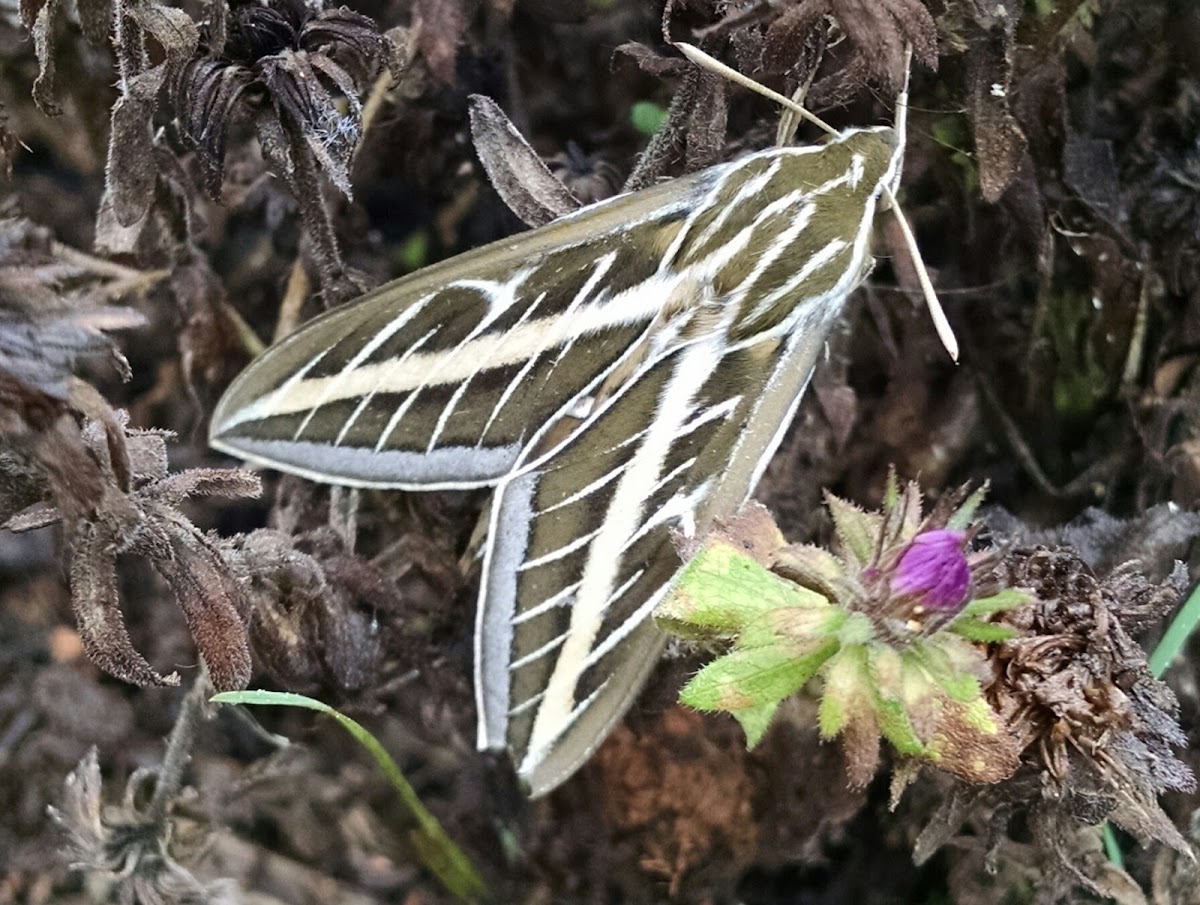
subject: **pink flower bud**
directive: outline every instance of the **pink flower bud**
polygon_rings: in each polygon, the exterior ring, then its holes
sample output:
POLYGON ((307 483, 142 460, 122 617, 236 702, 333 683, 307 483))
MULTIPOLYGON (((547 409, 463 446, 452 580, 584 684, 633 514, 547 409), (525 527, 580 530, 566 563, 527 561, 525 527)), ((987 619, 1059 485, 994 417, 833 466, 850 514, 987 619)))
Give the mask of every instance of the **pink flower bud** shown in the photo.
POLYGON ((916 536, 901 556, 891 583, 892 592, 897 595, 916 596, 925 609, 942 612, 958 610, 965 600, 971 579, 970 569, 963 548, 965 532, 946 530, 930 530, 916 536))

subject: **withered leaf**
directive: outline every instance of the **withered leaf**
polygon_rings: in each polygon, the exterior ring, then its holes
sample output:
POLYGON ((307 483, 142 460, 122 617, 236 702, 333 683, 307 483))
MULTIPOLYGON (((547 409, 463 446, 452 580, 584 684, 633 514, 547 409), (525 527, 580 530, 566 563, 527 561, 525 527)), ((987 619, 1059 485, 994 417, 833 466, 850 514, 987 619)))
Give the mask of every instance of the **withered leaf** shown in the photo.
POLYGON ((88 43, 95 47, 103 47, 107 45, 113 22, 113 7, 112 0, 80 0, 76 3, 82 32, 88 43))
POLYGON ((219 691, 245 688, 251 673, 251 661, 246 632, 249 604, 243 591, 229 569, 218 549, 185 518, 171 507, 157 502, 147 502, 144 508, 148 517, 169 528, 170 556, 155 556, 152 561, 171 587, 186 619, 190 633, 207 666, 213 686, 219 691))
POLYGON ((728 543, 764 567, 771 568, 775 563, 777 554, 786 545, 786 540, 776 523, 769 509, 754 500, 743 505, 733 516, 718 520, 711 531, 701 536, 688 537, 681 534, 674 537, 675 546, 681 558, 687 560, 711 541, 728 543))
POLYGON ((128 634, 120 608, 115 573, 117 547, 108 533, 95 525, 84 522, 74 529, 70 576, 72 600, 78 631, 89 659, 106 672, 134 685, 179 685, 180 679, 176 672, 165 676, 156 671, 134 648, 128 634))
POLYGON ((688 63, 681 58, 662 55, 646 45, 638 42, 627 42, 617 47, 613 54, 631 57, 642 71, 650 75, 661 78, 679 76, 688 70, 688 63))
POLYGON ((471 95, 469 99, 470 126, 476 151, 492 185, 505 203, 529 227, 540 226, 579 208, 580 203, 554 175, 497 104, 484 95, 471 95))
POLYGON ((131 4, 125 13, 134 20, 146 34, 159 44, 167 60, 181 60, 189 56, 195 51, 200 39, 200 29, 191 17, 182 10, 156 3, 131 4))
POLYGON ((827 31, 825 25, 826 5, 818 0, 805 0, 799 4, 789 7, 769 25, 766 31, 762 53, 762 69, 769 74, 780 74, 797 68, 801 70, 799 77, 803 80, 819 60, 824 47, 827 31))
POLYGON ((61 0, 27 0, 22 0, 21 6, 22 22, 32 33, 34 40, 34 49, 39 68, 33 87, 33 97, 40 110, 50 116, 61 115, 62 109, 55 99, 55 65, 52 47, 54 34, 62 17, 61 0))
POLYGON ((687 170, 700 169, 715 163, 724 142, 727 120, 726 81, 715 74, 690 64, 686 67, 682 81, 668 109, 665 122, 656 132, 635 165, 623 188, 627 192, 647 187, 663 176, 677 159, 679 145, 683 143, 687 170))
POLYGON ((184 11, 153 3, 132 5, 126 14, 145 34, 158 44, 164 57, 163 62, 124 79, 122 95, 114 106, 106 167, 106 188, 118 223, 125 228, 138 223, 150 209, 158 176, 154 151, 153 122, 160 92, 170 72, 179 67, 193 54, 199 42, 200 32, 198 26, 184 11))
POLYGON ((157 97, 167 72, 165 63, 127 80, 126 90, 113 107, 110 139, 106 167, 106 179, 113 211, 119 224, 128 228, 145 217, 152 203, 158 174, 153 149, 152 121, 157 104, 157 97))
POLYGON ((966 58, 970 88, 970 116, 979 164, 980 186, 984 199, 990 203, 996 203, 1010 186, 1028 153, 1025 135, 1010 110, 1009 100, 1011 67, 1010 58, 1012 37, 1010 32, 998 28, 976 40, 966 58))

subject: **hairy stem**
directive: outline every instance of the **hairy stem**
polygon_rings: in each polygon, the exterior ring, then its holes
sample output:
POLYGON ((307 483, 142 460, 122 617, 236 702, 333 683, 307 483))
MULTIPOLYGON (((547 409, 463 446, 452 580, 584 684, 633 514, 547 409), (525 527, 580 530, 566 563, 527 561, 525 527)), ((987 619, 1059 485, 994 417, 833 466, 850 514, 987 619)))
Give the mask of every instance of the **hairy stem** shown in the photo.
POLYGON ((313 256, 325 305, 331 307, 358 294, 358 289, 348 277, 340 252, 330 212, 326 205, 318 170, 301 128, 293 121, 286 119, 284 124, 292 166, 290 176, 293 192, 300 209, 303 224, 310 241, 313 256))

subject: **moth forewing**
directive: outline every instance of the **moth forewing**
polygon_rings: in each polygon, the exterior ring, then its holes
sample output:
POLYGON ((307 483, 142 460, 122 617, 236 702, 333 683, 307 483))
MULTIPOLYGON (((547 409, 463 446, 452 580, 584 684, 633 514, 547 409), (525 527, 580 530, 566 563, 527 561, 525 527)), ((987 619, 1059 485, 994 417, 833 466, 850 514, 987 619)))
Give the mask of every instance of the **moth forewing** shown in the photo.
POLYGON ((481 747, 508 747, 533 794, 544 793, 571 775, 623 715, 655 663, 662 639, 650 616, 679 568, 670 532, 697 532, 736 510, 751 493, 790 421, 825 341, 864 270, 871 224, 881 193, 899 166, 899 141, 891 129, 848 130, 823 146, 768 150, 653 189, 580 210, 554 223, 429 268, 315 320, 263 355, 232 386, 214 414, 213 445, 259 463, 334 483, 411 489, 495 485, 476 634, 476 682, 481 747))
POLYGON ((699 173, 672 191, 673 183, 595 205, 539 229, 461 255, 385 285, 344 306, 317 317, 258 357, 229 387, 213 413, 209 440, 214 447, 253 462, 313 479, 355 486, 406 489, 463 489, 494 484, 511 470, 535 428, 552 422, 605 377, 589 368, 572 372, 560 366, 563 353, 580 340, 593 353, 588 360, 610 370, 659 312, 651 300, 615 291, 653 278, 659 258, 643 252, 641 242, 652 242, 661 224, 683 216, 690 207, 690 193, 707 178, 699 173), (604 246, 612 246, 616 254, 605 263, 604 246))

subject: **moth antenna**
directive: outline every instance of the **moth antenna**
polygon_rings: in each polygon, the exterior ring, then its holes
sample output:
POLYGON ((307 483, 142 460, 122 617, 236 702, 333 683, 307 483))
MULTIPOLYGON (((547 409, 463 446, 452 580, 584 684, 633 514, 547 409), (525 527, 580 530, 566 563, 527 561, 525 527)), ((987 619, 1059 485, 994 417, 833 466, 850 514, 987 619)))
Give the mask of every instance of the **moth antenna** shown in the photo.
POLYGON ((959 346, 956 338, 938 298, 922 259, 913 233, 890 187, 884 187, 884 194, 891 206, 915 269, 920 287, 939 338, 953 361, 957 363, 959 356, 959 346))
POLYGON ((892 181, 889 187, 893 195, 899 190, 907 138, 907 125, 909 105, 909 90, 911 70, 912 49, 910 45, 906 45, 904 61, 904 78, 901 90, 896 96, 893 128, 898 138, 899 146, 899 163, 892 181))
POLYGON ((915 269, 920 287, 938 336, 952 360, 957 363, 959 356, 959 345, 938 298, 918 248, 915 237, 898 203, 895 193, 899 188, 907 131, 909 85, 912 53, 911 46, 905 49, 905 73, 903 87, 897 96, 894 128, 899 139, 900 151, 898 158, 900 162, 892 182, 884 187, 884 196, 894 213, 910 257, 915 269))
POLYGON ((763 85, 721 62, 694 45, 684 42, 674 42, 674 46, 678 49, 693 63, 718 74, 773 101, 833 136, 840 136, 840 132, 793 100, 763 85))

